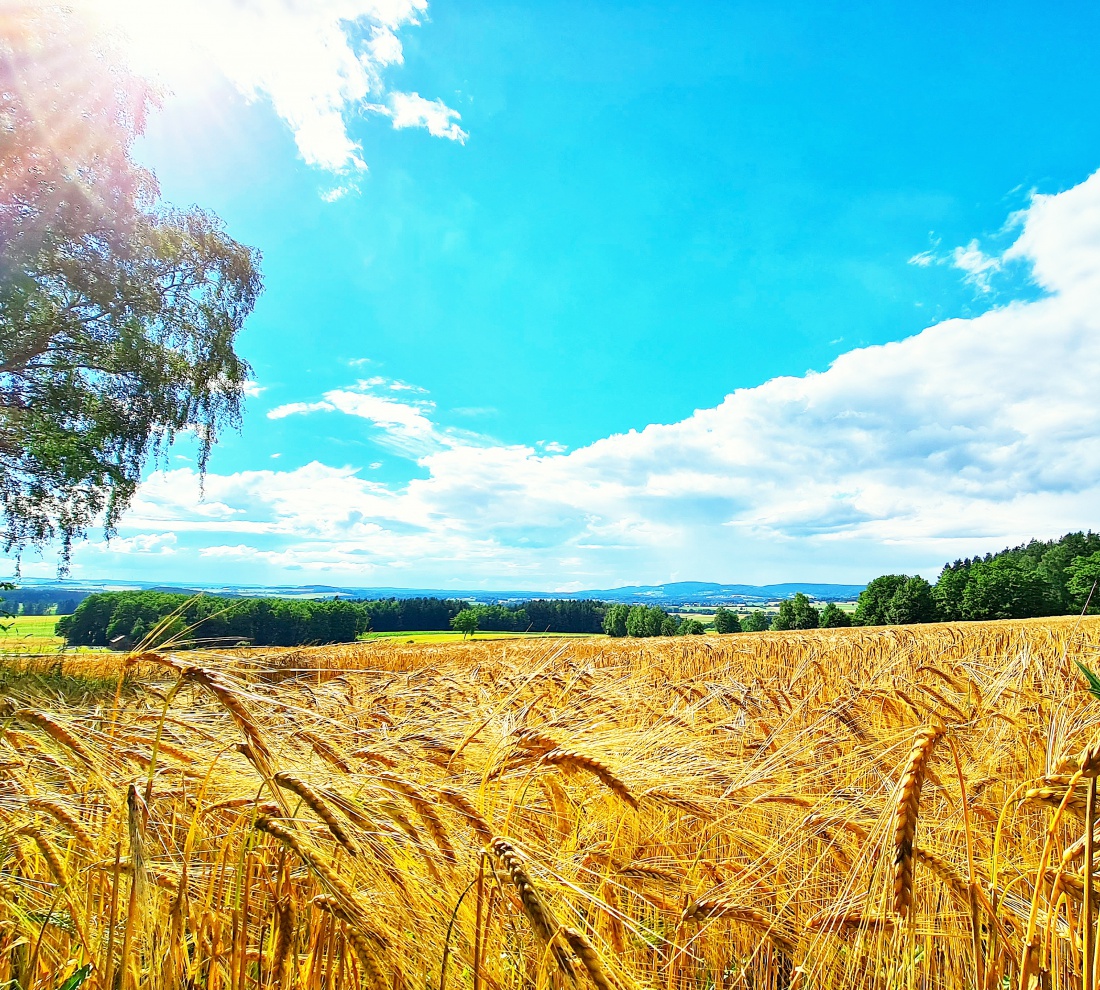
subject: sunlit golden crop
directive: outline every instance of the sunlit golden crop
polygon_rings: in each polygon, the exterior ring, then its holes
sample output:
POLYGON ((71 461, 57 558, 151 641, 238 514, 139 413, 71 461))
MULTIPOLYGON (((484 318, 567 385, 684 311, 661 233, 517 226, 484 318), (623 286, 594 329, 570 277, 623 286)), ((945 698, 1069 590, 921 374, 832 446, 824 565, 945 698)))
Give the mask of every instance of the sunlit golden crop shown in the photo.
POLYGON ((1089 888, 1085 834, 1100 712, 1074 661, 1099 665, 1100 619, 696 637, 652 641, 548 640, 409 646, 388 642, 272 653, 148 655, 18 659, 6 671, 0 759, 0 981, 51 989, 89 962, 95 987, 504 988, 569 986, 691 988, 997 987, 1082 985, 1082 951, 1096 944, 1081 919, 1089 888))

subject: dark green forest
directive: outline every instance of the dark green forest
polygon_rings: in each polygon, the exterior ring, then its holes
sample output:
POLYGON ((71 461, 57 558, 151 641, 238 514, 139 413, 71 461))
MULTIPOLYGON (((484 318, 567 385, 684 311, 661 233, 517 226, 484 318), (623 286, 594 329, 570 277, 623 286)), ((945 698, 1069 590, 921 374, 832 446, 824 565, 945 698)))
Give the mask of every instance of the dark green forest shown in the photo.
MULTIPOLYGON (((538 599, 526 602, 521 605, 476 605, 471 609, 478 618, 478 630, 489 631, 584 633, 595 634, 601 632, 607 605, 596 600, 552 600, 538 599)), ((462 603, 462 608, 471 608, 466 603, 462 603)))
POLYGON ((987 620, 1100 612, 1100 595, 1093 591, 1100 576, 1100 533, 1073 532, 1053 541, 1034 541, 993 554, 960 560, 945 565, 934 585, 919 576, 883 575, 871 581, 861 595, 853 618, 857 624, 872 625, 921 623, 932 621, 987 620))
POLYGON ((647 637, 702 634, 706 631, 703 623, 695 619, 681 619, 656 606, 615 604, 607 606, 602 628, 610 637, 647 637))
POLYGON ((33 616, 54 614, 63 615, 71 614, 88 593, 80 591, 60 591, 56 589, 13 588, 0 592, 0 613, 33 616))
POLYGON ((353 641, 366 625, 366 613, 363 605, 341 600, 237 599, 158 592, 98 592, 81 601, 72 615, 60 618, 56 631, 70 645, 88 646, 133 645, 146 641, 156 645, 170 641, 207 645, 233 645, 241 641, 257 645, 289 646, 353 641))
MULTIPOLYGON (((61 617, 56 630, 71 646, 130 646, 148 640, 158 644, 172 640, 198 645, 210 644, 231 645, 242 642, 260 646, 289 646, 351 642, 365 632, 387 632, 449 630, 456 614, 471 607, 467 601, 432 598, 387 599, 381 600, 236 598, 145 591, 95 593, 84 599, 70 616, 61 617)), ((474 606, 482 630, 597 633, 601 631, 605 607, 600 601, 534 601, 515 606, 474 606)))
POLYGON ((1100 612, 1100 534, 1074 532, 1052 541, 1035 541, 981 557, 961 559, 945 565, 934 585, 919 575, 892 574, 876 577, 860 594, 855 611, 850 616, 831 603, 819 610, 801 593, 783 601, 770 627, 775 630, 803 629, 857 625, 897 625, 944 621, 976 621, 1100 612))

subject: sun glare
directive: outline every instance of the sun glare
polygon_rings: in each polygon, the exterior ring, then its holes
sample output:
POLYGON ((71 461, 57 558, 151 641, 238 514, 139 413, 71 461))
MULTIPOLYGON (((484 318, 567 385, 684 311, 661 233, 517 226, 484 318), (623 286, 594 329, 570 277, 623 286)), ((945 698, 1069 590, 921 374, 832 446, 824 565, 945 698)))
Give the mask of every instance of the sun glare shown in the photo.
POLYGON ((182 97, 194 97, 209 87, 215 68, 212 64, 208 48, 203 43, 203 27, 194 5, 143 0, 85 0, 81 5, 118 44, 133 70, 182 97))

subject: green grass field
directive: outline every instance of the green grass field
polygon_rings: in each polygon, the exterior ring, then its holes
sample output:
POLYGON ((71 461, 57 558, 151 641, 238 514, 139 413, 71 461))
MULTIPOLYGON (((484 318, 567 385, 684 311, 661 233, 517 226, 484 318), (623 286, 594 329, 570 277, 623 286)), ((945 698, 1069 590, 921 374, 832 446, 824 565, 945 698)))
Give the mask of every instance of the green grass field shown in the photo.
MULTIPOLYGON (((55 633, 59 615, 42 616, 20 616, 12 618, 0 618, 0 654, 35 654, 59 652, 65 648, 65 641, 55 633)), ((360 638, 365 641, 376 640, 394 640, 398 642, 429 643, 449 643, 463 640, 462 634, 451 631, 414 631, 370 633, 360 638)), ((478 642, 506 639, 532 638, 537 636, 559 638, 579 637, 586 634, 552 633, 522 633, 487 631, 480 631, 472 638, 478 642)))
POLYGON ((0 617, 0 653, 47 653, 60 651, 64 646, 64 640, 56 635, 55 631, 59 616, 53 615, 44 616, 21 616, 9 618, 0 617))
MULTIPOLYGON (((396 640, 400 642, 425 643, 447 643, 463 641, 463 634, 453 631, 433 630, 431 631, 413 631, 373 632, 359 637, 360 641, 389 640, 396 640)), ((530 633, 491 631, 478 631, 473 638, 477 642, 508 639, 553 638, 583 638, 593 635, 580 633, 530 633)))

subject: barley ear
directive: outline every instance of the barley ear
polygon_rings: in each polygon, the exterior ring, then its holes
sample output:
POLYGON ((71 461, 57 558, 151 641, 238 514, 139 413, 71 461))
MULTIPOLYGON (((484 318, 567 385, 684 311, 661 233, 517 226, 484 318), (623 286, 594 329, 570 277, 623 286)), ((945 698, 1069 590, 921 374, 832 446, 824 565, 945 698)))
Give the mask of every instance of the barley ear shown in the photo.
POLYGON ((562 930, 563 936, 576 956, 581 961, 593 984, 599 990, 614 990, 598 955, 585 936, 578 930, 567 927, 562 930))
POLYGON ((912 902, 914 846, 921 791, 931 755, 936 743, 943 733, 942 727, 925 727, 917 731, 900 787, 894 815, 894 880, 893 911, 903 918, 907 916, 912 902))

